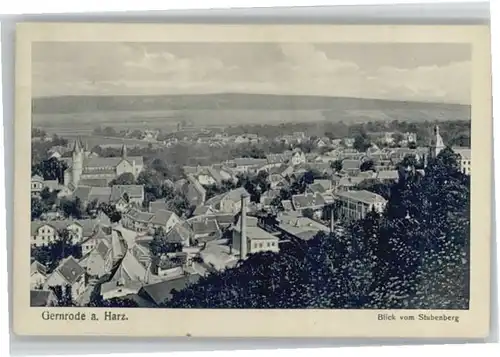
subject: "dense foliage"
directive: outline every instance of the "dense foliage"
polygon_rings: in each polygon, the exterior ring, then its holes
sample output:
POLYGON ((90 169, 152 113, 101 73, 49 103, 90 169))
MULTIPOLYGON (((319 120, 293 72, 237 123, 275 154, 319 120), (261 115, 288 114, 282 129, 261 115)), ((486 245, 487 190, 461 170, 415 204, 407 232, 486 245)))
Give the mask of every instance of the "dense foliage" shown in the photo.
POLYGON ((370 212, 365 219, 352 223, 345 234, 319 234, 311 241, 290 243, 282 246, 279 254, 269 252, 252 255, 235 268, 212 274, 201 279, 197 284, 175 293, 173 299, 164 306, 179 308, 350 308, 467 309, 469 301, 470 178, 460 173, 454 153, 449 149, 444 149, 436 159, 431 160, 423 176, 411 167, 407 170, 401 170, 399 181, 391 186, 390 198, 386 211, 381 214, 370 212))
POLYGON ((72 256, 79 260, 82 256, 81 244, 74 244, 73 240, 70 233, 66 228, 58 231, 58 235, 55 240, 43 246, 31 247, 31 257, 48 268, 49 272, 53 271, 59 264, 62 260, 70 256, 72 256))

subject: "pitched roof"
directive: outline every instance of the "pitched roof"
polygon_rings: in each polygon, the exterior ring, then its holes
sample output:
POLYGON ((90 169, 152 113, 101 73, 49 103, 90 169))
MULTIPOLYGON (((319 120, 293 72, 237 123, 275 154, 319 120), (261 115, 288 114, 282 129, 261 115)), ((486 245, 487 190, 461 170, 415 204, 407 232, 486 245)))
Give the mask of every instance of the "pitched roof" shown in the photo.
POLYGON ((359 191, 354 191, 338 192, 337 195, 339 197, 343 197, 348 199, 365 203, 370 204, 379 203, 383 203, 387 201, 381 196, 372 192, 365 190, 361 190, 359 191))
POLYGON ((235 202, 239 202, 241 199, 243 194, 244 195, 249 195, 248 191, 245 188, 241 187, 230 191, 225 194, 223 199, 225 200, 229 200, 235 202))
POLYGON ((160 209, 155 212, 153 217, 151 218, 150 223, 157 225, 165 225, 169 221, 172 216, 176 216, 177 215, 173 212, 168 210, 160 209))
POLYGON ((191 274, 193 275, 184 276, 177 278, 153 284, 145 285, 139 293, 139 295, 148 299, 158 305, 162 304, 163 302, 172 298, 172 291, 174 290, 179 291, 185 288, 191 284, 195 284, 199 280, 200 276, 197 274, 191 274))
POLYGON ((35 260, 31 265, 30 270, 31 270, 31 274, 33 274, 36 272, 40 274, 45 276, 47 273, 47 267, 46 267, 42 264, 39 262, 35 260))
POLYGON ((38 229, 44 226, 49 226, 56 230, 60 230, 65 229, 72 224, 76 224, 82 226, 82 233, 84 237, 90 236, 94 231, 99 220, 87 219, 82 220, 62 220, 40 221, 31 221, 31 235, 35 235, 37 233, 38 229))
POLYGON ((382 170, 384 171, 379 171, 376 176, 377 179, 382 180, 398 180, 399 178, 399 174, 397 170, 382 170))
POLYGON ((30 306, 33 307, 43 307, 48 305, 52 295, 53 297, 53 292, 50 290, 30 290, 30 306))
POLYGON ((179 222, 167 233, 166 238, 169 243, 183 243, 187 241, 191 238, 192 232, 189 226, 183 222, 179 222))
POLYGON ((79 277, 85 273, 85 269, 80 266, 73 256, 69 256, 68 258, 63 259, 59 265, 56 269, 60 274, 70 285, 74 283, 79 277))
POLYGON ((41 176, 37 175, 35 175, 31 177, 31 181, 34 181, 43 182, 44 180, 41 176))
POLYGON ((167 203, 163 200, 158 200, 154 201, 151 201, 149 204, 149 211, 150 213, 154 213, 158 211, 159 210, 165 210, 167 207, 167 203))
POLYGON ((361 161, 360 160, 356 160, 346 159, 342 161, 342 169, 345 170, 350 170, 359 169, 361 165, 361 161))
POLYGON ((193 213, 194 216, 204 215, 208 213, 211 213, 212 211, 211 207, 206 205, 202 205, 197 207, 196 208, 193 213))
POLYGON ((111 200, 116 201, 123 197, 126 192, 129 197, 130 198, 143 198, 144 196, 144 186, 142 185, 115 185, 111 187, 111 200))
POLYGON ((302 209, 314 207, 324 206, 326 202, 325 201, 323 197, 319 194, 315 193, 317 194, 310 194, 296 195, 292 196, 292 202, 295 209, 302 209))
POLYGON ((263 165, 267 163, 267 159, 246 158, 245 158, 236 158, 232 160, 236 166, 246 166, 263 165))
POLYGON ((126 212, 127 217, 128 216, 133 220, 145 223, 148 223, 154 217, 154 213, 144 212, 139 210, 135 208, 133 208, 126 212))
POLYGON ((90 179, 84 178, 79 181, 79 185, 83 186, 100 187, 107 187, 109 182, 109 180, 107 179, 90 179))
POLYGON ((191 222, 190 223, 192 229, 194 234, 201 234, 199 235, 208 234, 215 234, 219 232, 220 232, 220 230, 216 219, 215 218, 211 218, 205 217, 204 219, 198 220, 191 222))

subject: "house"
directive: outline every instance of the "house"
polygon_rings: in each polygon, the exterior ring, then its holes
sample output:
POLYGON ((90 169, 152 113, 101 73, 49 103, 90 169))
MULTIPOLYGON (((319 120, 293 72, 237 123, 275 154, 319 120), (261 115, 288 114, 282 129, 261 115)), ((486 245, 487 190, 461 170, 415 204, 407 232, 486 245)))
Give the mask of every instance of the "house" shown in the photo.
POLYGON ((122 224, 125 228, 133 230, 139 233, 146 233, 157 228, 161 228, 168 233, 177 223, 181 221, 179 217, 174 212, 163 209, 158 209, 153 213, 141 211, 135 208, 132 208, 122 215, 122 224))
POLYGON ((241 216, 233 229, 232 242, 232 247, 240 253, 241 260, 245 258, 247 254, 253 254, 266 251, 279 252, 279 238, 276 236, 269 233, 258 226, 258 220, 253 217, 246 217, 242 218, 241 216), (246 227, 242 227, 242 219, 246 219, 246 227), (243 251, 241 247, 245 247, 243 251))
POLYGON ((113 298, 117 298, 132 294, 137 294, 144 284, 146 284, 158 281, 158 277, 155 277, 148 268, 143 265, 131 252, 127 252, 116 269, 111 279, 107 282, 102 284, 100 292, 104 300, 113 298))
POLYGON ((126 210, 129 206, 134 205, 138 207, 142 206, 144 199, 144 185, 112 185, 111 189, 109 202, 115 205, 117 209, 122 212, 126 210))
POLYGON ((461 172, 465 174, 470 176, 471 174, 471 149, 469 148, 452 148, 453 151, 457 154, 461 172))
POLYGON ((348 148, 352 148, 354 145, 355 139, 353 138, 344 138, 344 145, 348 148))
POLYGON ((39 175, 35 175, 31 177, 31 191, 32 195, 39 195, 40 193, 43 189, 43 183, 44 179, 40 176, 39 175))
POLYGON ((181 222, 181 220, 174 212, 167 210, 157 210, 154 214, 149 223, 152 229, 156 229, 160 228, 164 230, 167 234, 177 223, 181 222))
POLYGON ((77 244, 94 233, 98 220, 86 219, 88 220, 58 220, 42 222, 44 221, 31 221, 31 245, 35 247, 40 246, 45 246, 57 240, 61 231, 66 230, 68 231, 69 238, 72 240, 73 244, 77 244))
POLYGON ((215 212, 211 207, 206 205, 202 205, 202 206, 195 207, 197 208, 193 211, 193 216, 200 216, 205 215, 214 214, 215 212))
POLYGON ((338 191, 348 191, 355 187, 367 179, 366 177, 353 177, 347 176, 349 177, 341 177, 338 181, 336 187, 338 191))
POLYGON ((34 289, 30 290, 30 306, 33 307, 52 307, 57 306, 57 298, 52 290, 32 290, 34 289))
POLYGON ((304 193, 306 194, 292 196, 292 204, 295 211, 299 211, 303 212, 305 210, 312 210, 315 216, 319 218, 321 216, 323 208, 326 204, 325 200, 322 195, 317 193, 316 194, 304 193))
POLYGON ((156 266, 156 272, 159 277, 169 279, 178 277, 182 276, 186 272, 185 267, 187 264, 187 254, 181 253, 173 256, 163 255, 160 258, 156 266))
POLYGON ((343 219, 354 220, 363 219, 367 213, 373 210, 379 213, 383 211, 387 203, 387 201, 381 196, 372 192, 364 190, 354 191, 339 192, 335 195, 339 204, 339 214, 343 219))
POLYGON ((42 289, 46 280, 47 276, 47 267, 35 260, 31 265, 30 270, 31 270, 31 274, 30 281, 31 290, 37 290, 42 289))
POLYGON ((376 173, 374 178, 379 181, 387 183, 396 182, 400 181, 399 180, 399 174, 398 170, 387 170, 383 171, 380 171, 376 173))
POLYGON ((152 201, 149 203, 148 212, 150 213, 154 213, 159 210, 167 210, 168 208, 167 202, 164 200, 163 200, 159 199, 161 200, 152 201))
POLYGON ((278 223, 277 228, 282 233, 282 237, 285 237, 289 239, 302 240, 306 241, 311 239, 315 237, 319 232, 329 233, 329 228, 309 218, 305 217, 298 216, 286 214, 281 214, 277 219, 278 223))
POLYGON ((189 202, 191 206, 198 206, 204 204, 206 199, 206 191, 204 187, 200 183, 193 175, 187 175, 187 182, 182 186, 181 191, 186 197, 189 202))
POLYGON ((330 141, 328 138, 318 138, 314 141, 314 145, 319 148, 325 147, 329 145, 330 141))
POLYGON ((150 222, 153 217, 154 217, 155 213, 144 212, 139 210, 135 208, 132 208, 126 212, 122 216, 121 222, 123 226, 128 229, 133 230, 139 233, 146 233, 151 229, 150 222))
POLYGON ((189 274, 191 275, 182 276, 153 284, 144 285, 138 293, 139 296, 152 303, 154 306, 159 307, 164 303, 172 298, 174 293, 182 290, 191 285, 196 283, 199 279, 201 275, 195 274, 189 274))
POLYGON ((277 197, 280 195, 280 190, 275 189, 271 189, 263 193, 260 198, 260 204, 261 204, 263 208, 267 208, 271 206, 271 202, 277 197))
POLYGON ((306 155, 299 149, 295 149, 290 159, 290 161, 293 166, 297 166, 305 163, 306 161, 306 155))
POLYGON ((57 180, 44 180, 41 176, 37 175, 35 175, 31 177, 31 194, 34 196, 39 196, 42 191, 46 188, 50 191, 48 192, 58 191, 62 189, 62 187, 57 180))
POLYGON ((361 160, 357 159, 351 160, 353 159, 344 159, 342 162, 342 171, 349 175, 355 176, 356 175, 360 172, 360 168, 362 163, 361 160))
POLYGON ((106 239, 110 239, 113 234, 117 235, 117 231, 113 231, 111 227, 102 225, 98 225, 92 235, 86 239, 81 242, 82 254, 84 256, 86 255, 96 247, 99 241, 106 239))
MULTIPOLYGON (((223 194, 215 196, 207 201, 205 204, 218 212, 225 213, 231 213, 236 214, 241 208, 241 198, 242 194, 249 194, 243 187, 241 187, 223 194)), ((250 198, 248 196, 247 200, 248 204, 250 202, 250 198)))
POLYGON ((234 167, 234 170, 239 173, 253 172, 257 172, 263 166, 267 164, 267 159, 247 158, 236 158, 227 163, 229 164, 229 165, 234 167))
POLYGON ((63 289, 67 286, 71 287, 72 300, 76 300, 86 289, 85 270, 77 261, 74 257, 70 256, 61 261, 57 268, 47 277, 44 286, 44 291, 57 286, 61 286, 63 289))
POLYGON ((205 242, 220 239, 222 235, 222 233, 216 218, 213 216, 199 216, 192 219, 188 220, 190 226, 193 233, 191 238, 195 241, 200 242, 205 242))
POLYGON ((90 277, 99 278, 111 272, 114 265, 111 242, 105 239, 98 241, 97 245, 90 252, 86 257, 80 261, 80 265, 82 265, 86 270, 86 272, 90 277))
POLYGON ((166 237, 167 242, 171 243, 178 244, 184 247, 189 247, 193 238, 193 233, 191 228, 188 223, 184 222, 179 222, 173 226, 167 234, 166 237))
POLYGON ((287 181, 286 180, 282 175, 278 174, 271 174, 268 176, 268 180, 270 184, 270 188, 273 189, 279 189, 284 187, 287 185, 287 181))
POLYGON ((235 267, 238 261, 238 257, 234 253, 232 247, 226 245, 210 244, 203 248, 200 252, 200 257, 208 271, 222 271, 226 269, 235 267))

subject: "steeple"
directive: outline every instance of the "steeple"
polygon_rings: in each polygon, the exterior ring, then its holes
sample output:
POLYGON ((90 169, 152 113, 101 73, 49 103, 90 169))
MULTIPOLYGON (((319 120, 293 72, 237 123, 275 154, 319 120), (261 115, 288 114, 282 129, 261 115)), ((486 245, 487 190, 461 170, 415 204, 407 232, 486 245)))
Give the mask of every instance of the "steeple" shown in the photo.
POLYGON ((122 158, 126 158, 127 156, 127 149, 125 144, 124 143, 121 150, 121 154, 122 158))
POLYGON ((77 137, 74 144, 73 153, 79 153, 83 151, 83 146, 81 142, 80 137, 77 137))
POLYGON ((439 127, 437 124, 434 128, 434 136, 433 136, 431 141, 429 151, 430 149, 430 156, 433 157, 437 157, 441 151, 445 148, 445 145, 443 140, 440 134, 439 127))

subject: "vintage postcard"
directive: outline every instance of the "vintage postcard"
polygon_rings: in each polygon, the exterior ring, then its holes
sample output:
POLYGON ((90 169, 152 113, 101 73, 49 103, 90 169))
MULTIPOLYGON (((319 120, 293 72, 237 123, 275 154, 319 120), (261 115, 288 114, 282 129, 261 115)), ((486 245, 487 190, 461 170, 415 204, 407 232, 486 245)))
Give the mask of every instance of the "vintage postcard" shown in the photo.
POLYGON ((72 335, 250 337, 431 337, 480 338, 489 335, 492 172, 492 132, 490 38, 488 26, 208 25, 26 23, 18 25, 16 62, 14 291, 14 332, 23 335, 72 335))

